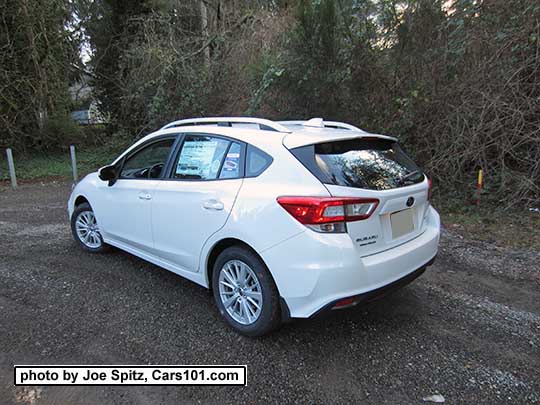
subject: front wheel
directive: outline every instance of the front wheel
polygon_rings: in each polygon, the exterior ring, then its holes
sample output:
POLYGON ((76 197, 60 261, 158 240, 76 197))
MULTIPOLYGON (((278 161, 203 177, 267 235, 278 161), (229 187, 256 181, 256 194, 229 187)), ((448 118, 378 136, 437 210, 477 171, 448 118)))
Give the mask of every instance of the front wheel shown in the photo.
POLYGON ((265 335, 278 327, 281 323, 279 297, 277 289, 269 271, 259 257, 249 250, 241 247, 231 247, 221 253, 214 264, 212 282, 214 298, 221 314, 229 325, 236 331, 244 335, 253 337, 265 335))
POLYGON ((74 211, 71 218, 71 227, 72 233, 75 239, 83 249, 93 253, 101 253, 108 250, 109 246, 105 244, 101 235, 97 221, 91 206, 87 203, 84 203, 77 206, 74 211))

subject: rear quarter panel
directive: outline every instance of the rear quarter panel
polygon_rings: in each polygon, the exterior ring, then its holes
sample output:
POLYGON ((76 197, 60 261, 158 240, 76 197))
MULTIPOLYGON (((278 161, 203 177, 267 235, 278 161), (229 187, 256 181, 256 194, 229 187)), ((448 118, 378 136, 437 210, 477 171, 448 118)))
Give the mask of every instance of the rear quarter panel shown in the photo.
POLYGON ((298 222, 277 203, 277 197, 282 196, 329 196, 329 192, 320 181, 313 176, 284 146, 280 145, 274 150, 264 150, 275 159, 270 166, 260 175, 254 178, 245 178, 227 222, 224 227, 206 241, 201 253, 199 268, 206 269, 208 257, 213 247, 220 241, 227 238, 239 239, 254 249, 259 255, 264 256, 264 251, 307 230, 307 228, 298 222))

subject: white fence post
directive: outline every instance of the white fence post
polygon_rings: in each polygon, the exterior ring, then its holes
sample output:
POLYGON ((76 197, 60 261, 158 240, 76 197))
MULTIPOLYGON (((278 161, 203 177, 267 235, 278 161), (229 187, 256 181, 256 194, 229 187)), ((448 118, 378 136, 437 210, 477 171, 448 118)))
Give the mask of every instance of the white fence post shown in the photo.
POLYGON ((72 165, 73 181, 76 182, 77 182, 78 177, 77 172, 77 166, 76 157, 75 146, 70 144, 71 167, 72 165))
POLYGON ((6 151, 8 164, 10 175, 12 188, 15 189, 17 188, 17 182, 13 157, 11 148, 7 148, 6 151))

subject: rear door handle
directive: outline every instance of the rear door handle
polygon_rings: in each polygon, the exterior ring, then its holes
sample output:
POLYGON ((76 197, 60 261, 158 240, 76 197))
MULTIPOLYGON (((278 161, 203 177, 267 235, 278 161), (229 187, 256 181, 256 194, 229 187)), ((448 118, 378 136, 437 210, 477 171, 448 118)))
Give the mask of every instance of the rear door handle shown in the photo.
POLYGON ((203 208, 207 209, 208 210, 214 210, 219 211, 224 209, 224 204, 221 202, 217 200, 211 199, 213 200, 208 200, 203 203, 203 208))
POLYGON ((141 192, 140 194, 139 192, 138 198, 142 200, 151 200, 152 198, 151 194, 150 194, 146 192, 141 192))

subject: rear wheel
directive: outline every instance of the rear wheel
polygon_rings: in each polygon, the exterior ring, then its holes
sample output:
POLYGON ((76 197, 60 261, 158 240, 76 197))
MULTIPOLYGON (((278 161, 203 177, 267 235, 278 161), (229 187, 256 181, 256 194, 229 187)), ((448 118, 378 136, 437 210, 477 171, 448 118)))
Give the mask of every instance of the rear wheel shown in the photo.
POLYGON ((277 328, 281 324, 279 297, 275 284, 268 270, 260 258, 248 249, 240 247, 231 247, 221 253, 214 264, 212 282, 213 292, 216 303, 221 314, 229 325, 235 330, 243 335, 255 337, 264 335, 277 328))
POLYGON ((77 206, 74 211, 71 218, 71 227, 72 233, 75 239, 80 245, 84 249, 90 252, 99 253, 107 251, 109 247, 103 241, 96 218, 92 209, 88 203, 84 203, 77 206))

